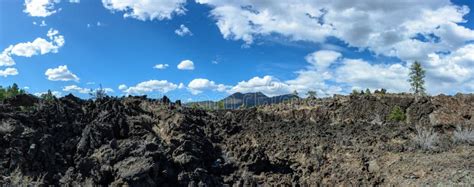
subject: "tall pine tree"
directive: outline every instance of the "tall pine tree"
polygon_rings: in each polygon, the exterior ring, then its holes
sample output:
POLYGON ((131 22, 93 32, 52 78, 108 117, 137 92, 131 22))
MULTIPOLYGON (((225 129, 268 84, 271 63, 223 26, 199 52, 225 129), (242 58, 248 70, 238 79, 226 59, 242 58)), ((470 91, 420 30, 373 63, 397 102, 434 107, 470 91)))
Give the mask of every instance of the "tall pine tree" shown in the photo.
POLYGON ((409 81, 411 86, 411 90, 416 94, 419 95, 424 95, 425 93, 425 85, 424 87, 425 81, 424 82, 425 74, 425 70, 424 70, 419 62, 416 61, 411 65, 410 70, 409 77, 410 77, 409 81))

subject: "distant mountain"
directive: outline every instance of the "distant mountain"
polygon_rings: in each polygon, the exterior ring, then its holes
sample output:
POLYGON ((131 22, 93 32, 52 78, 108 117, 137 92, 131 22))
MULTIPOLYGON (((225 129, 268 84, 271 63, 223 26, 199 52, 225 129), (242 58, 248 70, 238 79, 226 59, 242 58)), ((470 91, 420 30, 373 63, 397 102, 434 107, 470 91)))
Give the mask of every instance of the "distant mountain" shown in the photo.
POLYGON ((219 103, 227 109, 236 109, 240 107, 249 107, 262 105, 269 104, 273 104, 280 103, 284 101, 299 98, 299 97, 292 94, 281 95, 279 96, 269 97, 264 94, 260 92, 252 93, 243 93, 237 92, 217 102, 213 101, 204 101, 187 103, 186 105, 189 106, 198 105, 202 107, 210 108, 214 109, 219 108, 219 103))

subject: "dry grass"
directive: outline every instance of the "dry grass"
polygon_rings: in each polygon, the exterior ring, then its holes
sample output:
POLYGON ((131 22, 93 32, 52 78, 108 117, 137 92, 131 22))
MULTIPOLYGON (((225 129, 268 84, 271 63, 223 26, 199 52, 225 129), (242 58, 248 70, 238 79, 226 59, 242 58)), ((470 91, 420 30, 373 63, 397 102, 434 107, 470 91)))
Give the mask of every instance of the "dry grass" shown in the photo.
POLYGON ((436 148, 436 145, 438 145, 439 137, 437 133, 431 128, 424 128, 417 126, 416 129, 417 132, 415 138, 414 136, 414 141, 418 147, 424 150, 432 150, 436 148))
POLYGON ((14 129, 14 127, 9 123, 3 121, 3 122, 0 123, 0 134, 5 134, 13 131, 14 129))
POLYGON ((453 142, 459 144, 463 143, 474 144, 474 131, 471 127, 467 127, 457 126, 456 130, 453 133, 453 142))
POLYGON ((9 180, 9 183, 13 186, 40 186, 44 185, 42 181, 44 180, 45 175, 41 175, 37 177, 32 177, 23 175, 23 174, 18 168, 14 170, 7 179, 9 180))

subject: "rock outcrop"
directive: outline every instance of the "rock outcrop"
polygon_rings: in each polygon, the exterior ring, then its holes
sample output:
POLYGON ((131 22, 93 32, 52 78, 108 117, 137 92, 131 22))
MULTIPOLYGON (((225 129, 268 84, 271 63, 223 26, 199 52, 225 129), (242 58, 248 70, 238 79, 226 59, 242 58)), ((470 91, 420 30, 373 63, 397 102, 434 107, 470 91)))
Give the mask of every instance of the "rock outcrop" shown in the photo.
POLYGON ((25 94, 0 104, 0 184, 11 185, 70 185, 195 186, 296 185, 340 184, 345 185, 377 185, 384 184, 401 185, 468 184, 474 181, 474 149, 472 145, 455 144, 451 141, 453 128, 461 124, 474 124, 474 95, 466 95, 426 97, 416 97, 409 95, 336 96, 331 98, 315 100, 302 100, 237 110, 204 110, 182 107, 166 98, 155 100, 144 97, 104 98, 96 100, 82 100, 71 95, 56 100, 46 101, 25 94), (434 150, 429 151, 417 149, 412 140, 416 133, 416 125, 431 127, 439 134, 439 142, 434 150), (406 121, 398 122, 391 121, 388 117, 394 106, 399 106, 407 115, 406 121))

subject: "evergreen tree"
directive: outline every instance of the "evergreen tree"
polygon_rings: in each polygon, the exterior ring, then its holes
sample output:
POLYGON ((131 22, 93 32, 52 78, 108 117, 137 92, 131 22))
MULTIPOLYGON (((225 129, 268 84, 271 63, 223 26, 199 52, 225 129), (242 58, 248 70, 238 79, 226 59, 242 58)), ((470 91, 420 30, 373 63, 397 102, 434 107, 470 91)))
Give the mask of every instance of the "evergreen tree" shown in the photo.
POLYGON ((217 103, 218 109, 223 110, 221 109, 225 109, 225 105, 224 101, 220 101, 217 103))
POLYGON ((298 96, 299 94, 295 89, 292 94, 295 96, 298 96))
POLYGON ((317 94, 317 93, 318 92, 314 91, 311 90, 307 92, 307 96, 310 98, 316 98, 317 94))
POLYGON ((55 100, 55 97, 51 90, 48 90, 46 94, 42 94, 41 97, 43 99, 46 101, 51 101, 55 100))
POLYGON ((416 94, 418 95, 422 95, 425 94, 425 89, 424 85, 425 81, 424 82, 425 74, 425 70, 424 70, 419 62, 415 61, 410 68, 410 70, 409 77, 410 77, 409 81, 411 86, 411 90, 416 94))

